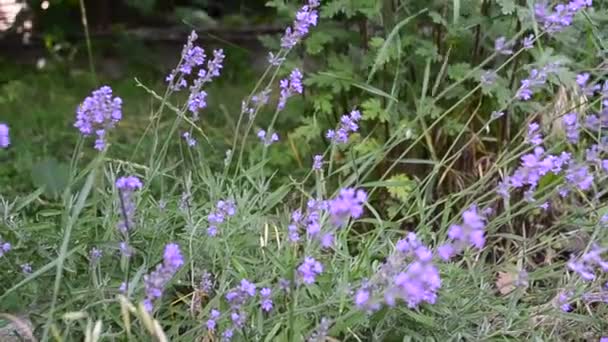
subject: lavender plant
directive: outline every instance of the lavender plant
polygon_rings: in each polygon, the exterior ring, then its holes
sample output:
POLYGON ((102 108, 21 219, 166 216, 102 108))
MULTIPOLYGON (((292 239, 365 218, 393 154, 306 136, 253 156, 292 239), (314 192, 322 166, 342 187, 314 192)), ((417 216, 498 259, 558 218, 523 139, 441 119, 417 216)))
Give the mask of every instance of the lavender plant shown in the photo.
POLYGON ((589 28, 591 41, 601 47, 603 31, 594 22, 607 17, 605 6, 575 0, 561 4, 537 4, 532 9, 504 1, 456 6, 454 2, 403 5, 398 9, 373 1, 347 5, 338 1, 309 1, 294 11, 294 21, 277 40, 280 50, 270 53, 267 69, 242 105, 225 151, 216 149, 206 138, 213 100, 210 89, 229 56, 217 49, 210 60, 194 32, 188 37, 177 66, 169 74, 164 96, 145 88, 158 103, 143 137, 150 139, 147 161, 110 158, 112 131, 121 129, 122 102, 108 86, 95 91, 77 109, 76 127, 85 136, 96 135, 98 141, 74 154, 70 185, 62 198, 62 219, 42 212, 59 236, 30 251, 34 241, 20 215, 24 215, 41 193, 2 208, 4 230, 0 234, 0 258, 8 274, 20 273, 20 278, 0 280, 0 307, 47 298, 40 307, 42 341, 54 336, 91 336, 137 340, 274 340, 278 341, 375 340, 598 340, 606 335, 607 273, 605 184, 608 161, 606 130, 607 85, 595 68, 596 56, 580 62, 557 49, 560 41, 583 36, 580 26, 589 28), (339 12, 348 28, 361 21, 360 39, 367 45, 353 61, 328 51, 329 71, 309 70, 297 59, 296 50, 303 41, 308 52, 353 38, 330 25, 339 12), (306 142, 280 124, 297 97, 312 114, 328 114, 306 142), (280 158, 288 158, 288 143, 292 153, 307 152, 310 164, 284 171, 292 177, 278 180, 268 166, 277 150, 280 158), (388 34, 373 31, 375 23, 398 19, 388 34), (99 329, 91 322, 77 329, 69 320, 99 319, 99 329), (337 31, 333 37, 314 27, 325 24, 337 31), (476 13, 499 21, 481 24, 476 13), (409 42, 399 31, 415 32, 422 26, 409 42), (43 267, 32 261, 53 255, 43 267), (224 162, 218 167, 211 162, 214 153, 224 162), (33 286, 44 295, 33 295, 26 286, 33 286), (54 286, 45 286, 54 270, 54 286), (258 115, 268 109, 271 116, 258 115))

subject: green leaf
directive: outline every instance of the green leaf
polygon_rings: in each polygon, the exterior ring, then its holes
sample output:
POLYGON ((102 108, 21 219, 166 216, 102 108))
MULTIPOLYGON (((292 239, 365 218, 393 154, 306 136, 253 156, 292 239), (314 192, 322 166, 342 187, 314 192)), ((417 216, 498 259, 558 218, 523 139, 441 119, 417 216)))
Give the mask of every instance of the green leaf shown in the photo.
POLYGON ((316 95, 313 99, 313 106, 316 112, 317 111, 326 114, 331 114, 333 111, 333 107, 332 103, 334 98, 332 94, 330 93, 323 93, 316 95))
POLYGON ((314 117, 305 117, 301 120, 303 121, 303 125, 297 127, 294 131, 290 133, 290 137, 296 140, 303 140, 307 142, 313 141, 319 138, 321 131, 321 129, 317 121, 314 117))
POLYGON ((386 188, 390 196, 402 202, 406 202, 415 188, 416 182, 410 178, 405 174, 397 174, 390 177, 387 181, 386 188))
POLYGON ((455 63, 450 65, 449 64, 447 74, 449 78, 455 81, 459 81, 464 80, 471 70, 471 65, 468 63, 455 63))
POLYGON ((515 1, 513 0, 497 0, 497 2, 501 8, 501 10, 502 14, 507 15, 508 15, 512 14, 515 10, 515 1))
POLYGON ((314 30, 310 35, 305 42, 307 54, 308 53, 311 55, 316 55, 323 51, 324 45, 333 41, 335 36, 329 34, 326 30, 314 30))
POLYGON ((362 120, 371 120, 378 119, 379 122, 384 122, 388 121, 388 116, 386 112, 387 111, 382 108, 382 104, 380 100, 376 98, 372 98, 365 101, 361 104, 362 110, 362 120))

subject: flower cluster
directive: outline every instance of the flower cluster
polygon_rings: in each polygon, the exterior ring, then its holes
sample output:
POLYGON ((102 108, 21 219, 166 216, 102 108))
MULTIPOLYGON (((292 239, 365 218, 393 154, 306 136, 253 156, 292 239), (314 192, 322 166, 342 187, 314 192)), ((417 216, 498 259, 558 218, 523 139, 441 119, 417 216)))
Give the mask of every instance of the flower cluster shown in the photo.
MULTIPOLYGON (((306 211, 303 213, 300 209, 296 209, 291 216, 291 223, 288 227, 289 236, 289 240, 294 243, 298 242, 300 239, 299 231, 302 227, 306 232, 309 239, 319 238, 321 234, 321 219, 323 212, 327 210, 328 206, 326 201, 320 200, 310 199, 307 203, 306 211)), ((333 236, 330 232, 328 236, 323 235, 321 239, 322 246, 325 242, 330 244, 325 247, 330 247, 333 240, 333 236)))
POLYGON ((98 249, 97 247, 93 247, 89 252, 90 263, 93 264, 97 263, 101 258, 102 258, 103 254, 102 250, 98 249))
POLYGON ((261 304, 260 302, 261 307, 265 312, 269 312, 272 310, 273 306, 273 302, 271 298, 272 292, 273 291, 269 288, 262 288, 260 292, 261 300, 261 304))
POLYGON ((128 176, 126 177, 121 177, 116 180, 116 187, 119 193, 120 200, 119 207, 119 211, 122 217, 118 225, 118 229, 124 234, 126 233, 134 227, 134 223, 133 219, 135 212, 135 204, 132 197, 134 192, 143 186, 142 182, 135 176, 128 176))
POLYGON ((290 74, 289 77, 284 79, 280 80, 280 97, 277 106, 277 110, 281 110, 284 109, 288 98, 295 94, 303 94, 303 89, 302 80, 303 76, 299 69, 295 68, 290 74))
POLYGON ((527 36, 522 40, 522 47, 527 50, 533 48, 534 41, 535 37, 534 34, 531 34, 527 36))
POLYGON ((441 259, 446 260, 451 259, 454 255, 458 254, 468 246, 472 246, 478 249, 482 249, 485 244, 485 218, 478 211, 477 206, 471 206, 470 208, 464 211, 462 215, 463 223, 451 225, 448 231, 448 236, 451 241, 443 245, 438 247, 437 252, 441 259))
POLYGON ((76 121, 74 125, 85 136, 89 136, 95 134, 97 138, 94 145, 95 149, 102 151, 106 147, 107 143, 106 136, 108 130, 114 127, 122 119, 122 100, 118 97, 113 97, 112 89, 106 85, 93 91, 91 95, 86 98, 76 111, 76 121))
POLYGON ((156 269, 151 273, 144 276, 144 284, 146 296, 144 303, 144 307, 148 312, 152 312, 154 301, 162 296, 162 292, 168 283, 179 269, 185 262, 178 245, 174 243, 170 243, 165 246, 162 264, 157 265, 156 269))
POLYGON ((503 55, 509 55, 513 54, 513 50, 508 45, 504 36, 501 36, 495 40, 495 46, 494 46, 496 53, 503 55))
POLYGON ((510 176, 505 178, 499 186, 498 193, 504 198, 509 198, 509 193, 511 188, 521 188, 528 186, 525 196, 527 201, 532 202, 533 200, 532 195, 536 189, 541 178, 550 172, 558 174, 563 170, 565 165, 569 164, 571 156, 568 152, 563 152, 559 155, 546 154, 543 147, 537 145, 532 153, 525 154, 521 158, 521 166, 510 176))
POLYGON ((376 274, 374 279, 364 282, 361 288, 356 291, 354 301, 357 307, 368 312, 372 312, 380 309, 383 303, 389 306, 395 306, 398 300, 404 301, 410 308, 414 308, 425 302, 431 304, 435 303, 437 296, 437 292, 441 286, 441 280, 438 269, 433 263, 433 254, 430 249, 420 242, 415 233, 408 233, 405 239, 398 241, 395 252, 390 255, 376 274))
POLYGON ((9 126, 3 123, 0 123, 0 148, 6 148, 10 145, 9 126))
POLYGON ((186 142, 189 147, 194 147, 197 143, 196 139, 193 137, 192 136, 190 132, 184 132, 182 135, 182 136, 186 142))
POLYGON ((165 79, 169 84, 170 89, 177 91, 189 87, 190 92, 187 103, 188 110, 192 113, 192 120, 197 121, 199 118, 199 112, 207 107, 207 92, 202 89, 205 84, 210 82, 220 74, 225 56, 222 49, 213 51, 213 58, 208 60, 206 55, 204 49, 194 44, 198 37, 196 32, 192 31, 182 51, 181 60, 177 68, 173 70, 165 79), (190 84, 187 79, 195 74, 195 69, 199 69, 190 84), (203 66, 207 60, 207 68, 203 66))
POLYGON ((602 259, 601 255, 606 252, 606 249, 601 248, 598 246, 593 246, 591 250, 581 256, 578 260, 573 258, 569 261, 567 265, 569 269, 575 272, 585 281, 592 281, 596 279, 596 269, 600 269, 604 272, 608 272, 608 261, 602 259))
POLYGON ((321 155, 315 155, 313 158, 313 162, 312 169, 316 171, 321 171, 323 166, 323 156, 321 155))
POLYGON ((300 8, 296 15, 296 17, 292 27, 287 28, 281 40, 281 47, 285 49, 291 49, 301 41, 308 33, 311 27, 317 26, 318 16, 317 8, 321 5, 319 0, 308 0, 307 4, 300 8))
POLYGON ((25 263, 21 265, 20 266, 21 270, 23 274, 27 275, 31 274, 33 270, 31 264, 29 263, 25 263))
POLYGON ((12 245, 8 242, 4 241, 0 238, 0 257, 4 256, 4 254, 8 252, 12 249, 12 245))
POLYGON ((345 225, 350 217, 357 219, 363 214, 363 206, 367 199, 367 193, 363 190, 356 190, 353 188, 346 188, 339 191, 339 195, 335 198, 329 201, 328 206, 329 211, 332 223, 337 226, 345 225))
POLYGON ((578 113, 568 113, 562 118, 566 132, 566 136, 569 142, 573 143, 577 143, 580 137, 579 128, 580 130, 580 125, 578 122, 578 113))
POLYGON ((361 114, 358 110, 354 110, 348 115, 343 115, 340 120, 340 127, 336 130, 328 130, 326 134, 327 138, 337 143, 347 143, 350 133, 357 132, 359 127, 358 122, 361 118, 361 114))
POLYGON ((592 6, 592 0, 572 0, 567 4, 557 4, 552 11, 545 2, 540 2, 535 5, 535 19, 542 25, 544 29, 550 33, 555 33, 561 31, 572 24, 575 14, 585 8, 592 6))
POLYGON ((253 120, 257 110, 258 110, 269 102, 271 92, 271 88, 267 88, 252 96, 251 97, 250 101, 244 100, 242 101, 241 108, 242 113, 248 114, 249 120, 253 120))
POLYGON ((316 281, 316 277, 322 273, 324 269, 323 265, 318 261, 312 257, 306 256, 303 262, 299 265, 297 269, 298 275, 302 282, 306 284, 312 284, 316 281))
POLYGON ((257 137, 262 141, 265 146, 269 146, 273 143, 278 141, 279 137, 277 133, 267 134, 268 133, 264 130, 259 130, 257 134, 257 137))
POLYGON ((529 74, 528 78, 521 80, 521 84, 520 87, 517 91, 516 96, 519 100, 526 101, 531 99, 535 91, 542 87, 546 82, 549 75, 555 73, 559 67, 559 63, 551 63, 540 69, 532 69, 529 74))
MULTIPOLYGON (((225 298, 230 307, 230 318, 232 325, 222 333, 223 340, 229 340, 232 338, 235 329, 242 329, 245 325, 247 319, 247 315, 243 307, 248 301, 256 296, 256 285, 246 279, 242 279, 238 287, 228 292, 225 296, 225 298)), ((220 316, 220 312, 214 308, 210 313, 210 317, 206 324, 208 331, 215 331, 217 327, 217 320, 220 316)), ((269 289, 263 289, 262 298, 269 300, 270 294, 269 289)), ((272 306, 272 301, 266 304, 272 306)))
POLYGON ((217 202, 216 206, 213 211, 207 217, 209 224, 207 231, 208 236, 216 236, 218 231, 217 230, 217 225, 223 223, 226 219, 226 217, 233 217, 236 213, 236 208, 235 203, 231 200, 221 200, 217 202))

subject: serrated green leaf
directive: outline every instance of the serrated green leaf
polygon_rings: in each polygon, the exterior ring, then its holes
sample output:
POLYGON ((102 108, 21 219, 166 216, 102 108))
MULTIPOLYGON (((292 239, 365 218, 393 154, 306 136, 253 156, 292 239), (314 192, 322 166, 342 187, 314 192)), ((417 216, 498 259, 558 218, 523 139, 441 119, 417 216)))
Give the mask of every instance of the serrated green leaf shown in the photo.
POLYGON ((508 15, 512 14, 515 10, 515 5, 516 5, 514 0, 497 0, 498 5, 501 7, 501 11, 503 15, 508 15))

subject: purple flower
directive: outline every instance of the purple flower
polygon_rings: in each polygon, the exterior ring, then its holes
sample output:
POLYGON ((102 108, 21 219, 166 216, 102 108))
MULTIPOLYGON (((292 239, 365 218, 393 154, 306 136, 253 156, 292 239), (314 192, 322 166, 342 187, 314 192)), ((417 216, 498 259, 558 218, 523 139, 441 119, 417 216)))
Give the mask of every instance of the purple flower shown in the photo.
POLYGON ((442 245, 437 248, 437 252, 439 256, 442 260, 447 261, 451 259, 455 254, 455 250, 453 246, 451 244, 447 243, 447 244, 442 245))
POLYGON ((533 122, 528 125, 528 130, 526 140, 529 143, 533 145, 538 145, 542 144, 543 141, 542 136, 539 132, 539 124, 535 122, 533 122))
POLYGON ((119 243, 119 250, 122 256, 129 258, 132 256, 134 251, 133 250, 125 241, 119 243))
POLYGON ((74 126, 79 129, 83 136, 89 136, 93 134, 98 135, 94 146, 98 150, 103 150, 106 145, 106 131, 114 127, 122 119, 122 100, 118 97, 113 98, 112 89, 106 85, 93 91, 91 95, 86 98, 76 111, 76 121, 74 126))
POLYGON ((10 145, 9 126, 3 123, 0 123, 0 148, 6 148, 10 145))
POLYGON ((8 242, 3 242, 0 238, 0 257, 1 257, 12 249, 12 245, 8 242))
POLYGON ((303 76, 299 69, 296 68, 290 73, 289 78, 283 79, 280 82, 280 98, 277 106, 277 110, 282 110, 285 106, 288 98, 295 94, 303 94, 303 89, 302 80, 303 76))
POLYGON ((329 201, 329 211, 331 218, 333 224, 337 226, 344 226, 350 217, 357 219, 363 214, 363 205, 367 199, 367 195, 365 191, 361 190, 356 190, 353 188, 346 188, 341 190, 337 197, 329 201))
POLYGON ((494 45, 496 53, 504 55, 509 55, 513 54, 513 50, 508 47, 506 43, 506 38, 501 36, 495 40, 495 44, 494 45))
POLYGON ((323 156, 321 155, 315 155, 313 158, 313 164, 312 169, 316 171, 318 171, 322 170, 323 164, 323 156))
POLYGON ((121 177, 116 180, 116 187, 119 192, 119 212, 121 215, 121 219, 118 224, 118 228, 123 234, 134 228, 135 203, 132 199, 134 191, 141 189, 143 185, 141 181, 135 176, 128 176, 126 177, 121 177))
POLYGON ((315 330, 311 336, 307 339, 307 342, 323 342, 327 341, 327 336, 329 331, 330 323, 328 319, 324 317, 323 317, 319 325, 315 330))
POLYGON ((580 137, 579 130, 578 115, 577 113, 568 113, 563 118, 563 122, 565 126, 566 134, 568 140, 572 143, 577 143, 580 137))
POLYGON ((570 292, 566 292, 568 293, 562 291, 558 296, 557 301, 557 303, 562 311, 567 312, 568 312, 572 311, 572 307, 569 303, 570 298, 573 294, 570 292))
POLYGON ((96 263, 100 260, 103 255, 103 254, 101 250, 95 247, 94 247, 89 251, 90 262, 94 264, 95 263, 96 263))
POLYGON ((453 256, 461 251, 468 245, 472 246, 478 249, 482 249, 485 244, 485 217, 479 214, 476 206, 471 206, 470 208, 464 211, 462 215, 463 223, 451 225, 448 230, 448 237, 454 242, 443 245, 438 248, 438 255, 444 260, 448 260, 453 256))
POLYGON ((20 266, 23 273, 27 275, 31 274, 32 272, 32 267, 30 263, 25 263, 20 266))
POLYGON ((534 93, 537 89, 542 87, 546 82, 549 74, 557 72, 558 63, 550 63, 539 70, 537 69, 532 69, 529 74, 528 78, 521 80, 521 84, 516 94, 516 97, 521 100, 524 101, 530 100, 534 93))
POLYGON ((156 299, 160 298, 165 287, 178 270, 185 262, 178 245, 174 243, 170 243, 165 246, 162 264, 157 265, 156 269, 151 273, 144 276, 144 284, 146 296, 144 303, 147 310, 151 312, 153 308, 153 303, 156 299))
POLYGON ((222 341, 230 341, 232 339, 233 335, 233 329, 226 329, 222 334, 222 341))
POLYGON ((207 230, 207 234, 212 237, 217 235, 217 225, 223 223, 226 219, 226 217, 233 217, 236 213, 236 208, 235 203, 231 200, 221 200, 216 203, 215 210, 211 211, 207 218, 210 225, 207 230))
POLYGON ((297 269, 300 279, 306 284, 313 284, 317 276, 323 272, 323 265, 319 262, 313 258, 307 256, 304 261, 297 269))
POLYGON ((327 233, 322 235, 320 242, 322 248, 327 249, 333 247, 334 243, 334 234, 330 233, 327 233))
POLYGON ((362 307, 366 305, 370 299, 371 297, 369 291, 368 291, 364 289, 361 289, 356 292, 355 299, 355 303, 358 307, 362 307))
POLYGON ((358 110, 354 110, 348 115, 343 115, 340 120, 340 124, 337 130, 327 130, 326 137, 334 142, 339 143, 347 143, 350 133, 358 131, 358 122, 361 118, 361 114, 358 110))
POLYGON ((561 4, 556 5, 553 11, 548 8, 546 2, 537 3, 535 6, 535 18, 543 28, 550 33, 554 33, 559 32, 571 25, 575 14, 581 10, 592 5, 592 0, 571 0, 567 5, 561 4))
POLYGON ((492 70, 488 70, 483 73, 480 78, 480 82, 485 86, 490 86, 494 84, 496 82, 497 76, 496 72, 492 70))
POLYGON ((273 307, 273 303, 271 297, 272 292, 270 288, 265 288, 261 289, 260 294, 262 298, 261 303, 261 307, 265 312, 269 312, 271 311, 273 307))
POLYGON ((191 46, 185 53, 182 57, 183 59, 179 67, 179 71, 183 74, 188 75, 192 72, 194 68, 198 67, 204 64, 206 57, 204 50, 198 46, 191 46))
POLYGON ((588 82, 590 78, 590 74, 588 73, 581 73, 583 74, 578 74, 576 77, 576 82, 586 96, 593 96, 596 92, 601 90, 601 86, 598 84, 592 85, 588 85, 588 82))
POLYGON ((189 147, 192 147, 196 145, 197 143, 197 141, 193 138, 189 132, 184 132, 182 135, 182 136, 186 142, 189 147))
POLYGON ((273 143, 278 141, 279 137, 277 133, 273 133, 269 136, 265 130, 259 130, 257 134, 258 138, 262 141, 265 146, 269 146, 273 143))
POLYGON ((601 255, 607 250, 597 247, 599 246, 593 246, 590 251, 584 254, 578 259, 573 258, 568 262, 567 267, 571 270, 575 272, 585 281, 592 281, 596 279, 596 269, 601 269, 602 272, 608 272, 608 261, 604 260, 601 255))
POLYGON ((533 48, 534 38, 535 38, 534 34, 530 34, 523 39, 522 45, 524 49, 528 50, 533 48))
POLYGON ((221 313, 216 309, 212 309, 210 312, 210 318, 207 320, 206 325, 207 329, 210 331, 215 331, 216 325, 217 327, 216 320, 220 317, 221 313))
POLYGON ((308 34, 310 27, 317 26, 318 17, 318 13, 316 9, 320 4, 318 0, 309 0, 307 4, 302 7, 296 14, 296 18, 292 27, 287 28, 281 40, 281 47, 285 49, 292 49, 302 39, 308 34))
POLYGON ((570 164, 569 168, 567 169, 565 179, 571 184, 579 188, 580 190, 585 191, 589 189, 593 183, 594 176, 589 171, 589 166, 582 164, 570 164))

